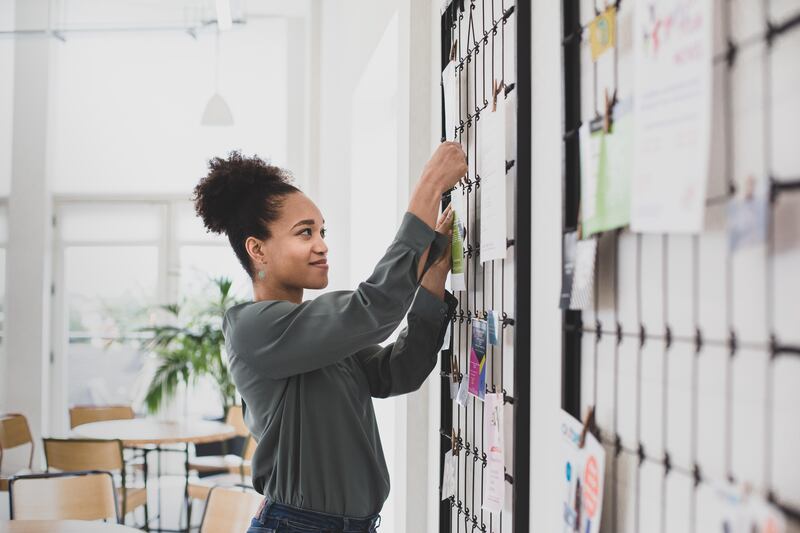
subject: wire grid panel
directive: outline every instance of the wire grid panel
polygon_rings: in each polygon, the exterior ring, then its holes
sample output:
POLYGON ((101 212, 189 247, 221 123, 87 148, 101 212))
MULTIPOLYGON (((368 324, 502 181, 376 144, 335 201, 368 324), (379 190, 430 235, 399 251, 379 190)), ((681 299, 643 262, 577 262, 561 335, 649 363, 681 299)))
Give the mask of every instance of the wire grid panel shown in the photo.
MULTIPOLYGON (((704 230, 699 234, 635 234, 626 229, 602 233, 598 238, 593 308, 564 314, 564 406, 577 417, 594 405, 598 431, 608 454, 602 530, 618 532, 710 531, 707 514, 715 483, 748 485, 784 511, 790 531, 800 531, 800 424, 800 245, 800 159, 795 130, 800 121, 800 61, 800 3, 793 1, 715 0, 711 165, 709 171, 704 230), (729 244, 728 202, 744 188, 750 175, 766 184, 770 198, 766 241, 762 244, 733 251, 729 244)), ((564 0, 565 143, 565 232, 576 229, 580 183, 578 126, 604 114, 605 91, 616 91, 619 107, 630 103, 633 86, 633 10, 646 8, 646 1, 617 0, 617 46, 592 63, 586 24, 606 6, 598 0, 564 0)))
POLYGON ((444 9, 442 15, 442 69, 449 63, 452 49, 458 88, 458 122, 454 132, 446 132, 443 124, 443 138, 459 140, 467 153, 468 174, 444 200, 445 206, 453 195, 461 195, 465 213, 466 237, 464 243, 466 290, 454 292, 459 302, 451 327, 450 349, 442 353, 442 414, 441 421, 442 455, 452 447, 451 436, 455 432, 458 451, 456 494, 441 504, 440 531, 512 532, 515 524, 526 524, 518 530, 527 530, 527 502, 523 514, 511 507, 515 495, 520 496, 520 484, 524 483, 527 491, 527 472, 516 481, 514 475, 515 440, 523 443, 525 457, 522 461, 527 465, 527 432, 522 440, 515 430, 515 406, 519 408, 519 396, 515 394, 515 350, 520 351, 516 301, 519 288, 515 278, 522 275, 515 238, 515 208, 518 204, 517 194, 516 133, 517 102, 516 97, 516 14, 513 2, 506 0, 453 1, 444 9), (465 408, 450 398, 449 383, 453 375, 452 358, 458 359, 457 381, 468 380, 472 320, 486 318, 491 310, 500 312, 502 319, 497 347, 486 342, 486 391, 503 393, 505 480, 505 503, 502 511, 493 514, 483 508, 487 460, 483 429, 486 415, 483 401, 469 394, 465 408), (506 169, 507 243, 505 259, 481 262, 479 235, 481 204, 480 196, 479 153, 481 138, 481 113, 488 112, 492 102, 493 80, 505 85, 497 99, 505 99, 506 117, 506 169))

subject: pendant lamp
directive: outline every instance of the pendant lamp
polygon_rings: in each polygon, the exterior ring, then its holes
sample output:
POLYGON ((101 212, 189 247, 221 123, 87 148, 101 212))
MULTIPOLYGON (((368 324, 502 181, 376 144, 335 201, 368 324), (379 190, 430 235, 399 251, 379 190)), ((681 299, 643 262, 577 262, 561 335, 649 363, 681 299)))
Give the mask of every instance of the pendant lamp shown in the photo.
POLYGON ((201 121, 201 125, 208 126, 230 126, 234 123, 232 114, 228 105, 219 93, 219 41, 220 29, 218 25, 216 31, 215 54, 215 91, 206 105, 201 121))

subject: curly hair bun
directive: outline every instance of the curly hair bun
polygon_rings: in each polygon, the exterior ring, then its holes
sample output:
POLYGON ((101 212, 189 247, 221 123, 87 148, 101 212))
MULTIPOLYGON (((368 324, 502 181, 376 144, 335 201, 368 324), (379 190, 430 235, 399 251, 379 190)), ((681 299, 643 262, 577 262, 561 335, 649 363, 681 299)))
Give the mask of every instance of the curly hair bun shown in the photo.
POLYGON ((256 156, 250 157, 243 156, 239 150, 230 151, 227 158, 214 157, 208 162, 209 172, 195 187, 193 200, 196 212, 209 232, 230 234, 232 229, 245 230, 264 225, 278 216, 274 206, 275 202, 287 194, 299 190, 291 184, 291 174, 282 168, 272 165, 256 156))

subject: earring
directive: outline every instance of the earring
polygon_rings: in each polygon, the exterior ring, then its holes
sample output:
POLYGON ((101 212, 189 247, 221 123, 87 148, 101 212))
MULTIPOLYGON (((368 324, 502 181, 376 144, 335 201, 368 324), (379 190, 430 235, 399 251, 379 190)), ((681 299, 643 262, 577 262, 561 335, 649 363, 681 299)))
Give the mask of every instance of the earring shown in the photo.
POLYGON ((262 280, 264 279, 266 275, 265 271, 261 270, 259 270, 258 273, 258 277, 261 281, 262 280))

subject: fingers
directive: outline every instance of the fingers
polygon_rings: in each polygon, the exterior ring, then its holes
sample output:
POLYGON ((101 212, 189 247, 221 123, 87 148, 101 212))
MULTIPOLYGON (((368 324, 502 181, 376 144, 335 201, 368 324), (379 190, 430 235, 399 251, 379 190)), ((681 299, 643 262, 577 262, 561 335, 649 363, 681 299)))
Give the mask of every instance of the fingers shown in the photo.
POLYGON ((452 207, 450 203, 440 215, 437 222, 437 230, 446 224, 450 224, 453 216, 452 207))

